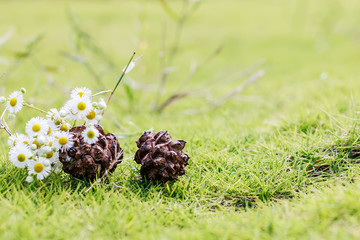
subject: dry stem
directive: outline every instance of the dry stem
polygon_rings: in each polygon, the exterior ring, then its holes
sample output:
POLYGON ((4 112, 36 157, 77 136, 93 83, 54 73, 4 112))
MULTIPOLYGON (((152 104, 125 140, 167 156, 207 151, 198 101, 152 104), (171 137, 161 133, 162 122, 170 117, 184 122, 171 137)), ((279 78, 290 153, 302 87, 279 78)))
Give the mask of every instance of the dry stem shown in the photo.
MULTIPOLYGON (((115 164, 117 164, 123 160, 121 159, 114 161, 105 172, 103 176, 100 178, 94 181, 91 185, 85 192, 86 195, 96 184, 101 182, 105 177, 107 177, 110 170, 111 169, 113 168, 115 164)), ((122 149, 120 153, 117 153, 115 151, 115 158, 117 158, 118 154, 122 155, 123 151, 122 149)))

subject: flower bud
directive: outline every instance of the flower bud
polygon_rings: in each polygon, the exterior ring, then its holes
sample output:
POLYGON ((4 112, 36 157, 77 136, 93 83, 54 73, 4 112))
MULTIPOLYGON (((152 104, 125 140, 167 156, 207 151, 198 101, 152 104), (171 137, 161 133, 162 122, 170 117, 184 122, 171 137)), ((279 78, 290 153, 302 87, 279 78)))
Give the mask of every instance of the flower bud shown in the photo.
POLYGON ((7 99, 3 96, 1 96, 0 99, 0 103, 4 103, 6 100, 7 99))
POLYGON ((98 103, 97 102, 93 102, 92 105, 95 109, 96 108, 98 107, 98 103))
POLYGON ((32 144, 31 146, 31 150, 33 150, 33 151, 37 149, 37 148, 36 144, 32 144))
POLYGON ((135 61, 131 61, 128 66, 125 66, 123 70, 123 73, 127 74, 128 73, 135 67, 135 61))
POLYGON ((47 153, 51 152, 52 150, 52 148, 48 146, 44 147, 44 152, 47 153))
POLYGON ((104 101, 100 101, 98 105, 98 108, 101 110, 105 109, 107 106, 105 102, 104 101))
POLYGON ((24 94, 26 93, 26 89, 25 88, 21 88, 20 91, 23 95, 24 94))
POLYGON ((28 176, 26 179, 26 182, 30 183, 33 182, 33 177, 32 176, 28 176))
POLYGON ((66 111, 62 109, 62 110, 59 111, 60 118, 61 116, 62 118, 66 116, 67 115, 66 111))

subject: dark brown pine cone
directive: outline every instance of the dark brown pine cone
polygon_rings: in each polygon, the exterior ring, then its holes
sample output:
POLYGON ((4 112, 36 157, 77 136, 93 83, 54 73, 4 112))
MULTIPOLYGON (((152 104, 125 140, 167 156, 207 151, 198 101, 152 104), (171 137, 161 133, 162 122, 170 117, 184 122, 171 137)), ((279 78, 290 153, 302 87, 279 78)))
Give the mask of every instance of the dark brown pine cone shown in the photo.
POLYGON ((153 180, 158 180, 165 182, 176 179, 180 176, 185 174, 185 168, 188 164, 189 156, 181 150, 185 147, 186 142, 183 140, 178 140, 172 141, 170 135, 166 132, 159 131, 161 132, 156 133, 148 131, 143 134, 136 143, 139 150, 136 152, 134 160, 141 165, 140 171, 141 175, 153 180))
POLYGON ((73 135, 74 146, 67 151, 59 151, 59 158, 63 165, 63 171, 77 178, 92 180, 98 177, 102 177, 106 171, 113 172, 117 166, 117 164, 122 162, 123 157, 123 152, 117 139, 112 133, 105 134, 103 128, 99 125, 94 125, 99 132, 98 141, 93 144, 86 143, 81 135, 86 126, 83 125, 72 128, 70 131, 73 135))

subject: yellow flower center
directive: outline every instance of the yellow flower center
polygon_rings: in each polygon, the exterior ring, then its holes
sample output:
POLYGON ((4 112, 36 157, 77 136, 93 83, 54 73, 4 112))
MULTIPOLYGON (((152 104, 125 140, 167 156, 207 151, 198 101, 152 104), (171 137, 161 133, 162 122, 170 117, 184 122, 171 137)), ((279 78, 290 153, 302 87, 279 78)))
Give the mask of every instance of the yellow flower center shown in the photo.
POLYGON ((24 162, 26 160, 26 156, 24 154, 20 154, 17 156, 17 160, 20 162, 24 162))
POLYGON ((91 112, 86 116, 87 119, 92 120, 96 117, 96 114, 94 110, 89 111, 91 112))
POLYGON ((41 173, 43 171, 44 167, 45 166, 41 163, 36 163, 34 166, 34 171, 38 173, 41 173))
POLYGON ((60 127, 61 132, 62 131, 68 131, 69 129, 68 125, 64 124, 60 127))
POLYGON ((54 112, 51 116, 51 120, 54 120, 55 113, 54 112))
POLYGON ((42 147, 41 146, 37 140, 36 139, 33 141, 33 145, 34 143, 37 147, 38 148, 42 147))
POLYGON ((91 130, 87 132, 87 136, 90 140, 91 139, 95 137, 95 132, 91 130))
POLYGON ((10 101, 10 106, 14 107, 17 103, 17 98, 11 98, 10 101))
POLYGON ((61 119, 57 120, 55 123, 56 125, 60 125, 62 121, 61 119))
POLYGON ((50 135, 52 131, 51 127, 49 127, 47 134, 48 135, 50 135))
POLYGON ((48 153, 47 152, 46 158, 49 159, 53 157, 53 152, 52 151, 48 153))
POLYGON ((83 102, 79 102, 77 106, 78 110, 83 111, 86 109, 86 104, 83 102))
POLYGON ((49 142, 49 146, 52 147, 53 143, 54 142, 49 142))
POLYGON ((67 144, 68 140, 66 137, 60 137, 58 141, 60 145, 64 145, 67 144))
POLYGON ((79 92, 78 94, 81 98, 85 93, 84 92, 79 92))
POLYGON ((32 130, 35 132, 39 132, 41 129, 41 128, 40 124, 35 124, 32 126, 32 130))

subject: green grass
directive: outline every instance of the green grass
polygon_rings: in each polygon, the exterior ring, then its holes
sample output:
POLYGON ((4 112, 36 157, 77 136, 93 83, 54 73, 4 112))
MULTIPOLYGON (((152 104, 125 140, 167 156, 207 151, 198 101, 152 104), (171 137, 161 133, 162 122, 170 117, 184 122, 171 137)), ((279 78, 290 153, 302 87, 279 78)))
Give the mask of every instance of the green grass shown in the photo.
MULTIPOLYGON (((65 101, 71 87, 88 85, 94 91, 101 89, 82 65, 61 56, 62 51, 74 53, 74 34, 67 17, 68 8, 79 18, 80 26, 94 38, 94 42, 117 66, 104 74, 103 83, 107 89, 112 88, 132 52, 144 55, 135 68, 120 86, 102 122, 104 127, 115 134, 128 137, 120 138, 125 158, 112 176, 85 194, 90 184, 62 174, 49 176, 44 182, 25 183, 26 172, 13 167, 7 159, 6 132, 0 132, 1 163, 0 168, 0 239, 170 239, 358 239, 360 235, 359 157, 353 151, 360 148, 358 123, 360 75, 358 64, 360 23, 357 18, 360 6, 357 0, 341 1, 242 1, 230 0, 225 1, 205 1, 184 26, 179 52, 173 63, 179 70, 170 75, 165 95, 161 96, 162 101, 174 91, 187 76, 190 63, 195 60, 200 62, 208 57, 219 44, 224 44, 224 50, 195 75, 184 90, 211 85, 213 91, 206 97, 212 100, 246 80, 246 76, 228 85, 225 80, 260 62, 267 75, 222 106, 197 114, 188 114, 188 109, 199 109, 208 105, 202 94, 192 96, 175 103, 160 114, 152 110, 162 67, 157 55, 161 49, 163 21, 167 21, 168 47, 173 39, 174 22, 164 13, 157 1, 89 1, 0 1, 0 36, 14 26, 16 30, 11 40, 0 47, 0 56, 12 60, 25 49, 24 43, 31 36, 43 35, 32 57, 23 59, 13 71, 8 72, 10 66, 0 64, 0 73, 7 72, 1 79, 0 95, 6 95, 22 86, 27 88, 26 98, 40 108, 60 107, 65 101), (173 137, 188 141, 185 150, 191 158, 186 174, 177 181, 163 184, 139 180, 139 168, 133 160, 136 149, 135 142, 142 132, 152 128, 157 131, 168 130, 173 137), (49 83, 39 64, 48 69, 55 83, 49 83), (324 72, 328 73, 326 78, 319 76, 324 72), (207 83, 214 80, 217 85, 207 83)), ((12 130, 22 132, 25 124, 36 112, 25 108, 14 120, 9 120, 12 130)), ((82 48, 77 54, 86 55, 95 70, 101 73, 107 66, 102 57, 82 48)), ((180 1, 172 4, 173 8, 182 6, 180 1)))

